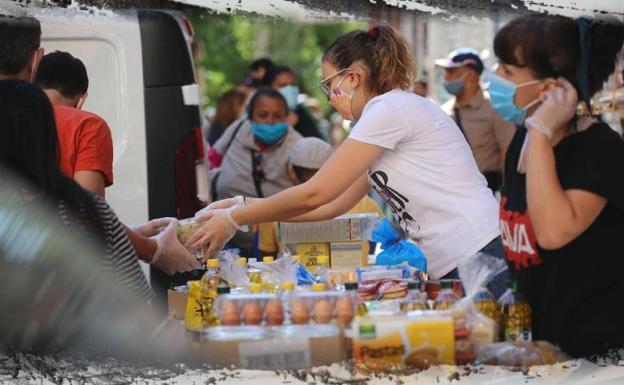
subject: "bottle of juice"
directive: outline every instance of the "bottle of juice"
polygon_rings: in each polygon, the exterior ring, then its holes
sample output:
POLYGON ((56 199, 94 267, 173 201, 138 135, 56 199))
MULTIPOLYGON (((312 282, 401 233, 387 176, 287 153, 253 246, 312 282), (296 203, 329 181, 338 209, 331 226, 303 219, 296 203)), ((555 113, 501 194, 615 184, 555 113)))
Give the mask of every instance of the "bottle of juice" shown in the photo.
POLYGON ((442 288, 436 299, 434 303, 434 310, 445 310, 451 307, 455 303, 459 300, 459 298, 453 289, 453 282, 450 280, 442 280, 441 283, 442 288))
POLYGON ((367 308, 365 303, 361 299, 358 293, 358 284, 355 282, 346 282, 345 285, 345 289, 350 295, 354 304, 355 310, 355 317, 359 317, 364 316, 367 312, 367 308))
POLYGON ((203 321, 204 327, 207 327, 216 325, 218 321, 214 308, 214 302, 217 296, 217 288, 222 284, 219 272, 219 259, 209 259, 207 262, 207 269, 200 282, 201 301, 203 309, 203 321))
POLYGON ((408 282, 408 293, 406 298, 402 302, 400 306, 402 312, 406 312, 418 310, 428 310, 428 307, 425 294, 420 290, 421 281, 417 281, 413 282, 408 282))
POLYGON ((474 297, 474 302, 478 310, 483 314, 495 322, 498 330, 500 330, 501 325, 501 321, 502 316, 500 306, 497 302, 494 296, 487 288, 483 287, 477 293, 474 297))
POLYGON ((196 331, 203 328, 203 310, 201 300, 201 296, 200 281, 189 281, 188 286, 189 287, 186 307, 185 316, 185 323, 187 330, 196 331))
POLYGON ((503 341, 532 341, 531 322, 531 310, 529 305, 518 291, 515 282, 510 280, 507 291, 501 297, 499 301, 502 311, 502 333, 501 337, 503 341))

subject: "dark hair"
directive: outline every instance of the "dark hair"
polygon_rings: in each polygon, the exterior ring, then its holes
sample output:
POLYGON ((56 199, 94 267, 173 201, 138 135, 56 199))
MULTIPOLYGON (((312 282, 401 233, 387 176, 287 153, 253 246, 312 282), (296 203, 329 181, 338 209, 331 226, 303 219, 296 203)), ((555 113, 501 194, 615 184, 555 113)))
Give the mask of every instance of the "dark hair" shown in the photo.
POLYGON ((304 182, 305 182, 312 178, 318 171, 318 169, 312 169, 294 165, 292 165, 293 170, 299 181, 304 182))
POLYGON ((276 65, 268 69, 263 79, 263 84, 267 85, 267 86, 271 87, 276 78, 280 75, 284 73, 288 73, 292 75, 296 78, 294 71, 290 67, 281 65, 276 65))
POLYGON ((246 100, 246 95, 240 91, 234 90, 230 90, 221 96, 218 101, 214 122, 222 125, 222 127, 227 127, 239 117, 240 107, 244 105, 246 100))
POLYGON ((26 67, 31 56, 40 46, 41 28, 38 20, 31 17, 15 17, 0 15, 0 73, 14 75, 21 71, 26 67))
POLYGON ((323 56, 323 61, 327 61, 341 70, 349 67, 355 62, 360 61, 367 67, 369 74, 369 90, 375 94, 382 94, 396 88, 407 90, 411 86, 415 73, 414 61, 405 39, 388 26, 376 26, 367 32, 361 30, 349 32, 340 36, 328 47, 323 56))
POLYGON ((45 199, 64 203, 72 215, 83 220, 87 227, 96 231, 94 239, 104 240, 103 231, 93 198, 72 180, 62 175, 59 169, 59 154, 57 133, 52 105, 42 89, 28 82, 17 80, 1 80, 0 85, 0 119, 2 120, 0 134, 0 163, 10 171, 23 178, 45 199))
POLYGON ((255 105, 258 100, 262 97, 267 97, 280 100, 284 105, 286 115, 290 112, 286 101, 283 95, 278 91, 274 89, 265 87, 256 90, 251 99, 247 108, 248 118, 252 120, 255 105))
MULTIPOLYGON (((576 22, 568 17, 547 15, 528 15, 516 18, 504 26, 496 35, 494 42, 494 51, 497 57, 504 63, 528 68, 540 79, 551 77, 555 78, 560 76, 565 78, 573 84, 579 94, 579 100, 582 96, 581 90, 577 76, 577 71, 581 58, 580 33, 576 22)), ((614 19, 594 20, 591 26, 589 42, 587 92, 589 98, 603 88, 604 81, 614 72, 616 56, 621 49, 624 42, 624 24, 614 19)))
POLYGON ((66 52, 57 51, 44 55, 39 65, 36 77, 35 83, 45 89, 54 89, 61 93, 65 98, 76 98, 87 92, 89 84, 86 68, 81 60, 66 52))
POLYGON ((252 70, 256 70, 262 68, 263 68, 268 71, 270 68, 274 66, 274 64, 272 60, 268 58, 261 58, 253 61, 250 65, 250 69, 252 70))

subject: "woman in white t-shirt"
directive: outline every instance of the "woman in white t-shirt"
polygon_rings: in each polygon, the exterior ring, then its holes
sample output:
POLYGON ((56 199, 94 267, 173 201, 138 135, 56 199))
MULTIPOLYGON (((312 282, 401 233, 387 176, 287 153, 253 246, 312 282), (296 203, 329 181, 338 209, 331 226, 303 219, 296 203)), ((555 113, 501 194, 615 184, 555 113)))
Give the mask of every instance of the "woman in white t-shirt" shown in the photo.
MULTIPOLYGON (((346 119, 356 121, 348 138, 310 181, 263 200, 241 198, 218 202, 196 214, 198 219, 208 221, 187 244, 191 248, 210 242, 210 251, 215 254, 231 236, 244 225, 278 220, 299 221, 314 221, 332 218, 345 212, 363 197, 372 186, 392 208, 395 221, 421 248, 428 260, 429 274, 433 279, 457 277, 457 265, 464 258, 482 250, 504 259, 504 253, 499 235, 498 204, 479 171, 469 147, 459 128, 437 105, 409 91, 414 71, 414 64, 405 40, 389 27, 379 26, 367 31, 353 31, 340 36, 324 53, 322 67, 324 77, 321 86, 338 112, 346 119)), ((506 276, 500 276, 491 287, 496 294, 501 294, 506 276)))

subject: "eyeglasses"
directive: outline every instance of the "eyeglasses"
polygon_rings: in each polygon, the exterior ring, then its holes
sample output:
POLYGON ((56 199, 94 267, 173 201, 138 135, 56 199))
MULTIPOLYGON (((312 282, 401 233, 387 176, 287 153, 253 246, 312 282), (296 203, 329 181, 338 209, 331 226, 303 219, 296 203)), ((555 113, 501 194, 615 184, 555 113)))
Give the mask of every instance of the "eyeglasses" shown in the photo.
POLYGON ((332 75, 331 75, 323 80, 318 84, 321 89, 326 95, 328 98, 330 95, 330 83, 332 79, 336 77, 336 76, 349 70, 351 68, 350 67, 338 71, 332 75))

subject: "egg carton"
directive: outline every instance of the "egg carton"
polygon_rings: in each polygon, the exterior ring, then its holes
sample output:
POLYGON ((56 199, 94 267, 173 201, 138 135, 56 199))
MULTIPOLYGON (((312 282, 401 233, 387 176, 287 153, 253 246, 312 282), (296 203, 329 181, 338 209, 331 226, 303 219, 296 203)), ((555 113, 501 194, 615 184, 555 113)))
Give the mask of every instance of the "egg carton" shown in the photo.
POLYGON ((215 304, 216 314, 222 325, 229 326, 237 326, 242 324, 247 326, 270 325, 280 325, 284 323, 285 319, 285 311, 284 306, 281 300, 277 295, 265 293, 259 293, 257 294, 231 294, 220 296, 215 304))
POLYGON ((293 324, 307 324, 311 322, 315 324, 328 324, 335 321, 344 324, 349 324, 355 315, 356 303, 349 294, 342 292, 335 292, 325 291, 323 292, 303 292, 295 293, 290 300, 290 305, 289 309, 290 319, 293 324))

